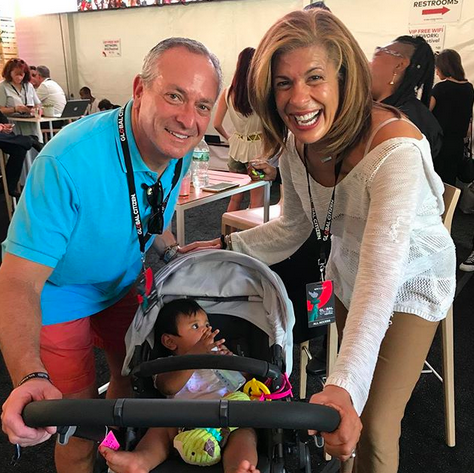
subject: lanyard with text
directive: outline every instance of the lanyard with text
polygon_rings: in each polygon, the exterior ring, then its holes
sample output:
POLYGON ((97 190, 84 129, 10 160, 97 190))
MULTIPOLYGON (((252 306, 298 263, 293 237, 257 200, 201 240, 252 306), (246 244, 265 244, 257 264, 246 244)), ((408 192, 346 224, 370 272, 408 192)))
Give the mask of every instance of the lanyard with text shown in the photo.
POLYGON ((318 264, 321 274, 321 280, 324 281, 325 277, 325 271, 327 260, 327 251, 329 247, 329 242, 332 219, 335 199, 335 193, 337 180, 339 176, 342 165, 342 161, 336 164, 335 171, 335 183, 329 204, 323 231, 321 231, 314 204, 312 197, 310 185, 309 174, 307 166, 307 144, 304 147, 304 162, 306 171, 308 191, 311 208, 311 216, 313 227, 315 231, 317 239, 321 244, 320 255, 318 260, 318 264))
POLYGON ((127 172, 127 178, 130 200, 132 219, 139 239, 142 265, 142 270, 136 283, 137 298, 145 316, 157 303, 157 292, 155 287, 153 274, 150 267, 147 268, 145 262, 145 246, 151 235, 144 235, 144 232, 139 211, 138 202, 130 153, 126 134, 125 123, 125 107, 122 107, 118 115, 118 130, 124 159, 127 172))
POLYGON ((308 316, 308 325, 310 328, 331 323, 335 321, 335 309, 334 290, 333 281, 325 279, 325 274, 329 245, 330 233, 334 207, 336 185, 342 165, 342 161, 336 164, 335 171, 335 184, 329 204, 326 219, 323 230, 320 227, 311 193, 309 174, 307 164, 307 147, 305 144, 304 149, 304 161, 306 172, 309 198, 311 209, 311 216, 313 227, 315 231, 317 239, 321 246, 318 260, 318 264, 321 275, 321 281, 316 283, 311 283, 306 285, 306 301, 308 316))
POLYGON ((150 235, 144 235, 144 231, 139 211, 138 201, 136 193, 133 170, 126 132, 125 125, 125 107, 122 107, 118 115, 118 131, 127 173, 127 181, 129 193, 132 217, 133 222, 138 236, 142 261, 144 264, 145 256, 145 247, 146 243, 150 237, 150 235))

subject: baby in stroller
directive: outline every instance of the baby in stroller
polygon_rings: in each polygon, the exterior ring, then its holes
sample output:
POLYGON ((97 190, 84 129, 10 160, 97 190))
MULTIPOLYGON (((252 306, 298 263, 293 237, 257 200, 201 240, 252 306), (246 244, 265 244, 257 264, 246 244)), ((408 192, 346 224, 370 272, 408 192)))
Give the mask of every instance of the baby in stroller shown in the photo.
MULTIPOLYGON (((225 339, 215 340, 220 330, 212 330, 206 312, 193 299, 176 299, 162 306, 156 325, 156 340, 161 341, 162 348, 170 355, 197 355, 202 354, 233 355, 224 345, 225 339)), ((117 473, 147 473, 167 459, 172 452, 173 440, 178 433, 178 428, 150 428, 139 443, 133 452, 114 451, 105 447, 99 447, 110 469, 117 473)), ((219 399, 229 392, 229 385, 221 380, 213 370, 187 370, 154 375, 154 384, 160 393, 169 397, 187 399, 219 399)), ((225 444, 222 459, 225 473, 259 473, 255 466, 258 460, 257 447, 257 436, 252 428, 239 428, 231 432, 225 444)), ((236 389, 247 381, 240 375, 241 380, 237 381, 236 389)))

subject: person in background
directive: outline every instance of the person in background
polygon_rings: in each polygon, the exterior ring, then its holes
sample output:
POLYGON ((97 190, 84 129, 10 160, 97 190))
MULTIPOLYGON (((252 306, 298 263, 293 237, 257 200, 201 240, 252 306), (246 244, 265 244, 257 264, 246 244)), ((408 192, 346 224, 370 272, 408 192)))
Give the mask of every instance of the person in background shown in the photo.
POLYGON ((398 108, 411 120, 427 138, 430 144, 432 156, 434 160, 441 149, 443 133, 440 125, 429 109, 432 88, 434 76, 434 54, 429 44, 420 36, 414 37, 405 35, 397 38, 385 46, 376 48, 370 63, 370 67, 372 79, 372 97, 378 102, 398 108), (418 95, 422 96, 418 100, 418 95))
MULTIPOLYGON (((17 188, 26 154, 32 147, 39 152, 43 146, 34 135, 30 136, 16 135, 13 132, 14 125, 9 124, 8 120, 4 114, 0 112, 0 149, 9 155, 6 167, 6 174, 9 194, 13 197, 18 198, 20 194, 17 188)), ((1 186, 0 193, 4 190, 1 186)))
POLYGON ((80 95, 81 99, 85 100, 89 100, 89 105, 88 105, 86 110, 85 115, 88 115, 93 114, 99 112, 98 103, 97 99, 96 98, 92 96, 90 88, 85 86, 80 89, 80 95))
MULTIPOLYGON (((14 387, 2 409, 2 428, 12 443, 28 446, 44 442, 54 433, 54 428, 34 429, 25 426, 21 417, 24 406, 32 400, 66 398, 82 399, 98 397, 94 361, 94 344, 104 350, 111 376, 106 396, 111 399, 131 396, 130 379, 121 375, 125 352, 124 336, 138 308, 136 281, 140 274, 144 279, 145 253, 156 240, 170 246, 165 240, 178 197, 181 180, 188 170, 192 159, 192 151, 202 138, 210 122, 212 109, 219 95, 223 75, 218 60, 202 43, 186 38, 167 38, 152 48, 145 58, 141 72, 133 80, 133 99, 119 110, 87 116, 67 126, 50 142, 35 161, 2 246, 3 256, 0 275, 0 347, 14 387)), ((93 442, 73 437, 66 446, 57 446, 55 455, 57 473, 90 473, 93 467, 95 447, 93 442)))
MULTIPOLYGON (((1 75, 4 79, 0 84, 0 110, 7 118, 11 115, 20 113, 28 115, 32 112, 33 108, 42 105, 30 80, 30 68, 23 59, 11 59, 6 62, 1 75)), ((42 136, 39 123, 17 122, 14 130, 16 134, 30 135, 34 135, 42 142, 42 136)))
POLYGON ((35 89, 37 88, 39 84, 37 80, 37 70, 36 66, 31 66, 31 65, 29 66, 30 72, 30 81, 33 86, 35 89))
MULTIPOLYGON (((214 119, 214 127, 229 143, 229 154, 228 165, 229 171, 245 174, 250 163, 254 160, 258 160, 261 156, 263 148, 261 134, 263 127, 260 119, 251 108, 248 95, 248 72, 255 49, 248 47, 240 52, 232 83, 229 87, 224 90, 219 100, 214 119), (223 125, 224 116, 228 113, 235 130, 232 134, 229 134, 223 125)), ((250 208, 263 207, 263 188, 258 188, 250 191, 250 208)), ((228 212, 239 210, 245 193, 239 193, 231 197, 227 210, 228 212)))
POLYGON ((49 68, 43 65, 37 66, 37 81, 39 85, 37 87, 37 94, 42 103, 43 109, 48 108, 52 108, 52 115, 47 116, 53 116, 60 117, 66 104, 66 97, 64 91, 58 83, 51 79, 49 68))
MULTIPOLYGON (((459 165, 463 156, 465 138, 472 136, 472 109, 474 101, 474 92, 473 85, 467 80, 459 53, 451 49, 445 49, 435 57, 436 73, 441 81, 435 85, 431 99, 430 108, 442 126, 444 134, 443 146, 434 166, 444 182, 455 186, 459 165)), ((465 261, 460 264, 459 269, 468 272, 474 271, 474 238, 471 252, 465 261)))
POLYGON ((107 99, 103 99, 98 103, 98 107, 99 111, 103 111, 115 109, 120 107, 119 105, 113 104, 107 99))
POLYGON ((321 9, 294 11, 277 21, 265 34, 256 51, 249 76, 251 105, 264 124, 265 156, 271 156, 283 150, 279 161, 284 191, 282 215, 268 223, 207 242, 196 242, 180 249, 184 253, 200 248, 224 248, 247 254, 271 265, 294 253, 315 230, 323 252, 313 256, 313 262, 333 284, 335 296, 335 315, 341 344, 336 364, 322 391, 312 396, 310 402, 331 405, 339 411, 342 421, 334 433, 323 433, 326 451, 344 461, 341 472, 394 473, 398 471, 401 424, 407 402, 419 377, 438 325, 452 304, 455 288, 455 248, 449 233, 442 223, 444 185, 434 170, 428 141, 397 109, 372 102, 371 79, 367 58, 353 36, 337 17, 321 9), (331 251, 326 263, 327 244, 332 234, 331 251))
POLYGON ((435 169, 446 184, 456 185, 456 181, 459 165, 463 156, 465 138, 468 133, 469 124, 472 117, 472 110, 474 98, 473 85, 467 80, 460 56, 455 50, 445 49, 435 56, 436 73, 441 81, 434 86, 430 103, 430 109, 442 127, 444 136, 442 148, 435 161, 435 169))

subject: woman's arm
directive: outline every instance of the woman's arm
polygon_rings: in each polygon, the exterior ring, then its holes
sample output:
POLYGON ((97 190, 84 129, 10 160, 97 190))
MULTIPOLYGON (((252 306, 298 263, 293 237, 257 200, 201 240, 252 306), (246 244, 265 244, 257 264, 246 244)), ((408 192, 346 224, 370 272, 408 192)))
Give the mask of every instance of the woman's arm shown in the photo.
POLYGON ((434 111, 432 110, 434 109, 436 105, 436 101, 435 97, 431 96, 430 100, 429 109, 430 111, 434 111))
POLYGON ((225 116, 227 112, 227 107, 226 98, 227 88, 222 93, 219 100, 216 111, 213 124, 215 129, 217 130, 219 134, 223 136, 227 141, 230 135, 227 132, 223 126, 223 121, 225 116))
POLYGON ((282 214, 279 218, 249 230, 238 232, 232 234, 232 246, 233 250, 250 255, 269 265, 277 263, 294 254, 307 239, 312 231, 312 225, 303 207, 302 202, 296 188, 301 189, 301 192, 307 192, 307 186, 305 181, 298 183, 293 182, 293 178, 289 164, 290 160, 300 159, 295 154, 293 146, 283 153, 279 162, 283 185, 284 197, 283 201, 282 214))
POLYGON ((381 343, 388 327, 399 288, 407 266, 412 227, 418 207, 424 198, 422 194, 424 174, 423 159, 417 146, 410 143, 401 143, 391 149, 383 162, 370 179, 367 189, 370 196, 370 205, 360 251, 359 265, 341 347, 334 371, 328 378, 326 385, 335 385, 345 389, 351 396, 356 411, 360 414, 366 402, 381 343))
POLYGON ((0 112, 7 116, 12 114, 16 112, 16 107, 11 105, 8 100, 8 96, 7 96, 4 84, 3 82, 1 85, 0 83, 0 112))
POLYGON ((22 104, 16 104, 10 96, 10 101, 6 92, 4 83, 0 83, 0 110, 5 116, 11 115, 16 112, 25 112, 29 111, 28 107, 27 107, 22 104))
MULTIPOLYGON (((282 215, 278 218, 250 230, 232 233, 231 238, 232 250, 252 256, 269 265, 277 263, 294 254, 307 239, 312 231, 312 225, 303 208, 301 200, 295 189, 290 170, 288 160, 299 159, 292 151, 283 152, 280 162, 280 167, 283 183, 283 190, 285 197, 283 201, 282 215)), ((179 249, 179 253, 186 253, 201 249, 221 249, 222 245, 220 237, 213 240, 193 242, 179 249)), ((307 192, 305 180, 299 187, 303 192, 307 192)))

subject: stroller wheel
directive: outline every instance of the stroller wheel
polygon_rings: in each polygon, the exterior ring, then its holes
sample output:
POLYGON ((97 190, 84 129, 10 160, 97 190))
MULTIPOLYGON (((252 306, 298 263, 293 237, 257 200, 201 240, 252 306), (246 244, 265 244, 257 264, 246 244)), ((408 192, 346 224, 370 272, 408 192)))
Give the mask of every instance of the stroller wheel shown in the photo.
POLYGON ((275 461, 271 464, 271 468, 270 472, 273 473, 286 473, 285 466, 284 468, 284 463, 281 461, 275 461))
POLYGON ((310 453, 309 446, 307 443, 299 442, 299 468, 301 472, 307 473, 311 473, 311 458, 310 453))

